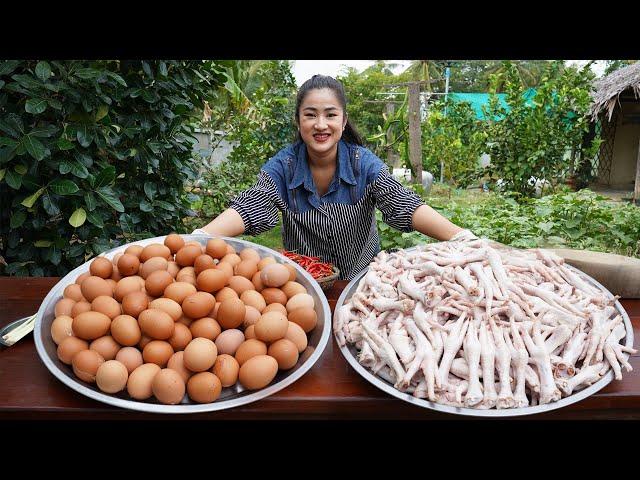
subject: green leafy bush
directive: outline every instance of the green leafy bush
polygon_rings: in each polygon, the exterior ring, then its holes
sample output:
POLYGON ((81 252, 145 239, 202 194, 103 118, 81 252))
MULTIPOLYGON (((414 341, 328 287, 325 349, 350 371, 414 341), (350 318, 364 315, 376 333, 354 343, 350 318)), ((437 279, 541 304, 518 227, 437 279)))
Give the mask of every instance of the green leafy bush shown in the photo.
POLYGON ((193 141, 191 122, 209 90, 221 81, 214 63, 197 61, 16 61, 0 61, 0 200, 2 204, 0 238, 1 253, 7 264, 3 273, 21 275, 63 275, 95 254, 135 239, 183 230, 182 218, 189 214, 189 204, 197 198, 184 194, 184 182, 194 177, 192 154, 193 141))

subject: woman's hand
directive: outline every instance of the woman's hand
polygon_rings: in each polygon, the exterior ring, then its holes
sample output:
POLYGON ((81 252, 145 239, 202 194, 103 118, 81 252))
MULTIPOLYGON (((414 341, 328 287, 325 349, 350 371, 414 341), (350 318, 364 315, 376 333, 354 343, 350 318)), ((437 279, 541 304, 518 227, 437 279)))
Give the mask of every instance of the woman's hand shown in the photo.
POLYGON ((467 229, 464 229, 459 232, 452 237, 451 236, 450 241, 466 241, 477 240, 478 238, 474 233, 467 229))

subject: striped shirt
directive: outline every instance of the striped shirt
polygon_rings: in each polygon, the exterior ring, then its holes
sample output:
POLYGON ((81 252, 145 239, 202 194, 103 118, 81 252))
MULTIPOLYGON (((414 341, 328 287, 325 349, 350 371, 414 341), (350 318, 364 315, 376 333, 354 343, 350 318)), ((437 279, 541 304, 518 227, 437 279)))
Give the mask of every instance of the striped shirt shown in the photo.
POLYGON ((273 228, 278 222, 278 212, 282 212, 283 226, 282 234, 284 249, 305 255, 321 257, 322 261, 334 264, 340 271, 340 278, 350 280, 369 264, 380 250, 380 243, 375 216, 376 207, 382 212, 384 222, 400 231, 409 232, 413 230, 412 217, 415 210, 423 203, 419 196, 407 189, 391 176, 387 166, 374 154, 366 148, 340 141, 338 145, 337 166, 334 178, 325 194, 319 197, 307 160, 306 146, 301 142, 286 147, 279 152, 262 167, 255 185, 234 198, 228 205, 239 213, 245 223, 245 235, 256 235, 273 228))

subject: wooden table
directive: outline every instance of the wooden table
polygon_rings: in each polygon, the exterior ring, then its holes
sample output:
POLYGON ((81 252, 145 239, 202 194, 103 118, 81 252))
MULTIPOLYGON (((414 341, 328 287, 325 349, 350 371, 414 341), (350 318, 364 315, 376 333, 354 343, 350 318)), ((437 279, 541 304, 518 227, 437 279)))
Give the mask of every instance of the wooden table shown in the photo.
MULTIPOLYGON (((371 419, 380 420, 420 419, 464 420, 469 418, 421 408, 395 398, 376 388, 361 377, 345 360, 331 337, 326 349, 313 368, 292 385, 267 398, 234 409, 200 414, 162 415, 120 409, 85 397, 60 382, 40 361, 31 333, 12 347, 0 350, 0 420, 18 419, 119 420, 144 419, 177 420, 207 419, 224 420, 318 419, 349 420, 371 419)), ((635 370, 625 373, 621 381, 613 381, 604 389, 584 400, 564 408, 526 418, 549 419, 640 419, 640 355, 635 355, 629 360, 635 370)), ((49 290, 60 280, 56 277, 32 278, 16 278, 0 277, 0 326, 22 317, 35 313, 49 290)), ((635 338, 640 338, 640 300, 621 300, 632 321, 635 338)), ((332 311, 340 294, 348 282, 339 280, 327 295, 332 311)))

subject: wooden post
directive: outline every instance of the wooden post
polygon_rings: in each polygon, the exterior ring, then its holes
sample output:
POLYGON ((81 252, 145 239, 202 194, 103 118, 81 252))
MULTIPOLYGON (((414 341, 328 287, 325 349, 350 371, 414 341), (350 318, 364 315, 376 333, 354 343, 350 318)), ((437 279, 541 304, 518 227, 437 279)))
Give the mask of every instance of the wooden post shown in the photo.
POLYGON ((410 82, 408 87, 409 103, 409 159, 415 173, 413 177, 413 183, 422 184, 422 170, 421 147, 421 128, 420 124, 421 119, 420 110, 420 88, 418 82, 410 82))
POLYGON ((635 184, 633 199, 633 203, 640 206, 640 140, 639 138, 638 147, 636 167, 635 184))

